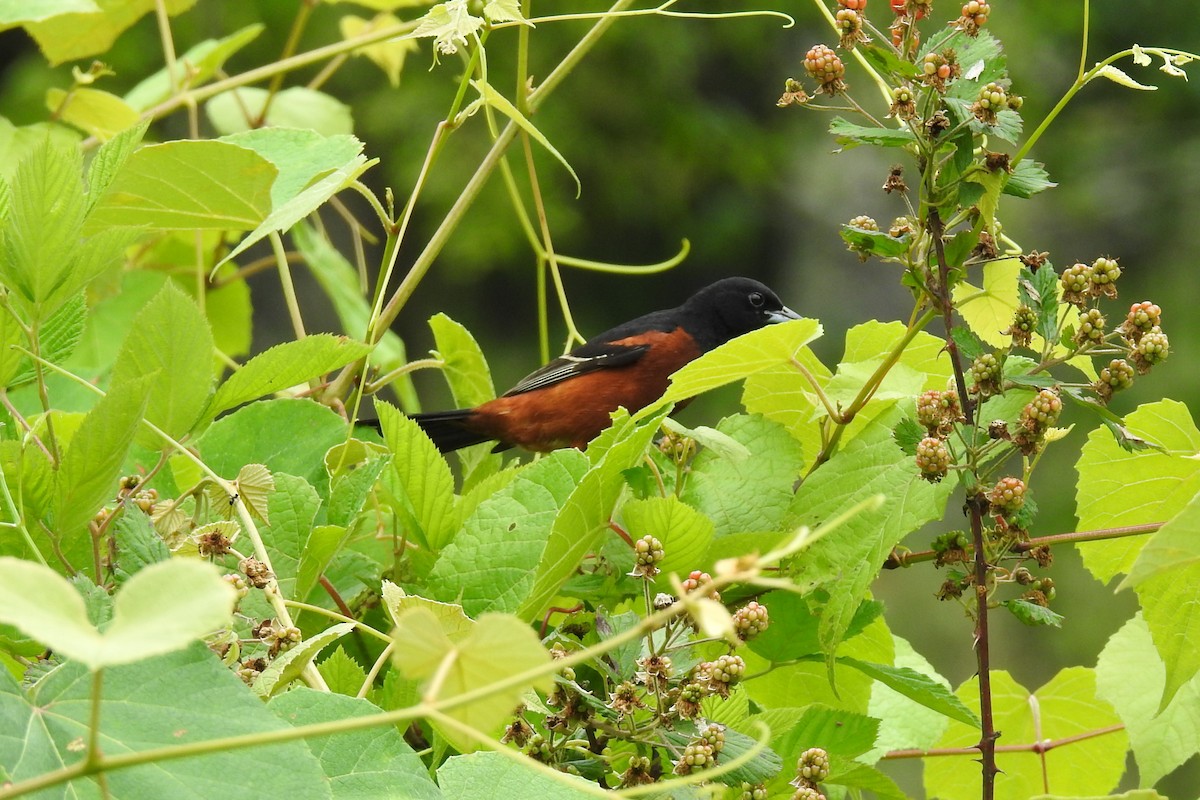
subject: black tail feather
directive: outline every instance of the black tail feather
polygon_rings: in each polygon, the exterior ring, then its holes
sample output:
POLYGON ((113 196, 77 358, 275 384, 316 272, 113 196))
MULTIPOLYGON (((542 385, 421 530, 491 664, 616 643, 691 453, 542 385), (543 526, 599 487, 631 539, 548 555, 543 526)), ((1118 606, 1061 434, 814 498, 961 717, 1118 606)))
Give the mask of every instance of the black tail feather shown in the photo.
MULTIPOLYGON (((414 414, 409 416, 423 429, 441 453, 447 453, 469 446, 490 441, 491 439, 472 430, 465 424, 471 413, 471 409, 460 409, 448 411, 414 414)), ((382 434, 380 419, 358 419, 358 424, 369 426, 382 434)), ((508 445, 502 443, 497 445, 494 451, 508 449, 508 445)))
POLYGON ((441 453, 447 453, 465 447, 489 441, 489 437, 478 433, 467 426, 466 422, 472 413, 472 409, 460 409, 447 411, 424 413, 411 415, 411 419, 418 423, 441 453))

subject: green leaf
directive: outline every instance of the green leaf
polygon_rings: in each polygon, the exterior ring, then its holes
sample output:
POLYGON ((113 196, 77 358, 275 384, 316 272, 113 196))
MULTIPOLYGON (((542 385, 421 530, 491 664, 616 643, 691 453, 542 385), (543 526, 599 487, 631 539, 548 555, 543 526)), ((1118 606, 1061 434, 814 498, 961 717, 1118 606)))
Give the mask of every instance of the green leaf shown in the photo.
POLYGON ((258 676, 251 688, 261 697, 266 698, 277 694, 298 678, 308 666, 324 648, 355 628, 355 622, 342 622, 334 625, 278 654, 258 676))
MULTIPOLYGON (((530 627, 515 617, 496 613, 484 614, 465 632, 457 628, 447 628, 432 611, 424 607, 416 607, 402 612, 396 622, 394 660, 407 677, 428 680, 436 673, 441 679, 436 686, 426 686, 426 699, 433 702, 444 701, 548 664, 551 658, 530 627)), ((455 720, 489 736, 498 734, 508 720, 523 691, 531 687, 547 690, 553 683, 547 673, 525 684, 490 693, 474 701, 453 707, 444 712, 455 720)), ((455 728, 439 724, 433 724, 460 752, 470 752, 481 745, 455 728)))
MULTIPOLYGON (((915 749, 926 750, 932 748, 944 732, 948 724, 948 718, 940 712, 918 703, 882 683, 873 685, 868 714, 881 720, 880 731, 873 749, 861 759, 871 764, 890 750, 915 749)), ((931 664, 904 639, 893 636, 895 651, 894 667, 906 667, 949 689, 949 682, 936 671, 931 664)))
POLYGON ((1152 786, 1200 751, 1200 680, 1190 680, 1161 711, 1159 699, 1166 684, 1166 668, 1156 651, 1149 629, 1139 613, 1111 637, 1099 657, 1096 669, 1097 695, 1113 706, 1127 729, 1141 784, 1152 786))
POLYGON ((1020 301, 1034 310, 1037 316, 1037 333, 1052 345, 1057 345, 1059 340, 1059 296, 1061 289, 1058 274, 1050 263, 1046 262, 1035 273, 1023 266, 1019 273, 1018 286, 1018 293, 1020 301))
MULTIPOLYGON (((335 800, 402 797, 406 800, 438 800, 443 796, 431 779, 424 765, 405 741, 399 730, 392 726, 378 726, 322 737, 305 738, 304 742, 319 761, 335 800)), ((296 727, 374 716, 382 710, 366 700, 328 694, 304 687, 298 687, 270 700, 266 707, 281 719, 296 727)))
MULTIPOLYGON (((276 399, 256 402, 239 409, 217 420, 193 443, 206 463, 221 476, 235 476, 247 464, 264 464, 273 474, 284 473, 300 477, 319 489, 328 483, 322 455, 331 447, 345 441, 346 422, 330 409, 308 399, 276 399)), ((179 486, 193 485, 200 478, 191 462, 172 458, 172 465, 179 486)))
POLYGON ((703 450, 693 459, 682 497, 684 501, 712 520, 717 538, 743 532, 777 530, 781 526, 794 492, 793 488, 802 471, 804 460, 801 445, 785 433, 780 425, 759 415, 738 415, 721 420, 716 429, 748 449, 752 457, 742 460, 731 460, 711 450, 703 450))
POLYGON ((625 528, 632 538, 636 540, 646 535, 653 535, 662 543, 664 554, 662 561, 657 565, 664 575, 674 572, 684 576, 700 562, 707 550, 713 536, 713 523, 706 517, 673 496, 628 501, 621 507, 620 512, 625 528))
MULTIPOLYGON (((1096 696, 1096 678, 1092 669, 1072 667, 1060 671, 1052 680, 1032 694, 1020 686, 1004 671, 992 671, 991 682, 995 730, 1003 731, 1005 742, 1016 745, 1071 737, 1115 726, 1121 723, 1110 706, 1096 696)), ((1047 791, 1083 796, 1106 793, 1117 784, 1123 772, 1128 739, 1123 729, 1088 738, 1039 754, 1029 751, 996 753, 998 773, 995 786, 996 797, 1028 797, 1047 791)), ((957 759, 930 759, 925 765, 925 792, 945 800, 964 800, 981 796, 979 769, 965 769, 957 759)), ((979 729, 952 721, 937 747, 974 747, 979 741, 979 729)), ((975 677, 960 686, 956 693, 973 711, 979 708, 979 691, 975 677)))
POLYGON ((952 298, 957 309, 972 331, 982 340, 993 347, 1008 347, 1011 343, 1011 336, 1001 332, 1009 328, 1018 304, 1017 280, 1022 264, 1014 257, 986 263, 983 270, 984 279, 982 288, 974 286, 964 281, 952 288, 952 298))
POLYGON ((80 150, 75 146, 63 146, 47 138, 20 161, 7 194, 0 193, 0 280, 11 292, 10 296, 29 309, 26 321, 31 324, 43 320, 102 273, 116 264, 127 241, 126 235, 111 230, 84 239, 84 221, 87 208, 82 187, 80 150))
POLYGON ((851 123, 839 116, 830 123, 829 133, 833 135, 844 151, 860 145, 867 144, 885 147, 900 147, 915 141, 913 133, 906 128, 889 128, 867 127, 851 123))
POLYGON ((563 774, 552 778, 543 772, 494 752, 480 752, 448 758, 438 769, 438 782, 446 800, 479 800, 481 787, 486 787, 488 792, 495 792, 494 797, 525 797, 543 800, 582 800, 595 797, 595 785, 581 777, 563 774))
MULTIPOLYGON (((105 755, 110 757, 243 735, 262 734, 290 729, 203 645, 196 644, 186 650, 105 671, 100 709, 105 755)), ((277 796, 322 800, 332 799, 317 760, 302 741, 245 748, 223 749, 200 758, 156 761, 113 771, 105 778, 112 798, 179 798, 183 786, 192 797, 219 797, 230 800, 252 800, 277 796)), ((5 720, 5 733, 0 736, 0 759, 15 780, 31 779, 80 761, 79 743, 86 740, 92 716, 93 681, 83 664, 68 662, 47 675, 26 695, 3 669, 0 673, 0 712, 5 720), (18 739, 8 734, 18 729, 25 734, 18 739)), ((57 797, 99 797, 99 789, 87 778, 68 784, 57 797)))
MULTIPOLYGON (((118 389, 110 392, 87 414, 62 458, 55 480, 53 529, 60 540, 60 547, 78 556, 74 546, 84 546, 90 558, 90 537, 86 536, 85 526, 105 502, 115 496, 117 480, 129 448, 141 424, 151 378, 128 382, 118 389)), ((75 563, 75 568, 82 568, 85 564, 75 563)))
POLYGON ((839 663, 845 664, 880 682, 904 696, 959 722, 978 727, 979 721, 975 714, 971 711, 943 684, 911 668, 876 664, 849 657, 840 657, 839 663))
POLYGON ((128 580, 116 594, 111 622, 102 634, 89 622, 82 598, 67 580, 48 568, 31 562, 0 556, 0 622, 8 623, 64 655, 95 669, 130 663, 180 649, 199 637, 229 622, 237 594, 212 565, 195 560, 175 559, 147 567, 128 580))
POLYGON ((46 92, 46 108, 62 121, 78 128, 101 141, 107 141, 123 131, 136 127, 140 121, 138 113, 119 97, 103 90, 86 87, 75 87, 69 92, 53 86, 46 92))
POLYGON ((1018 163, 1004 185, 1002 193, 1026 199, 1048 189, 1056 187, 1058 184, 1050 180, 1047 172, 1042 164, 1028 159, 1024 159, 1018 163))
MULTIPOLYGON (((301 478, 281 472, 274 474, 275 489, 268 497, 265 516, 270 522, 260 527, 260 534, 269 554, 279 585, 279 592, 285 598, 303 601, 307 595, 307 589, 302 595, 297 591, 296 584, 299 568, 313 532, 313 524, 321 502, 314 488, 301 478)), ((319 574, 311 577, 314 584, 319 574)))
MULTIPOLYGON (((676 372, 671 378, 671 384, 659 403, 675 402, 683 400, 776 366, 789 363, 807 344, 820 336, 822 331, 820 324, 813 319, 803 319, 768 326, 736 338, 708 352, 676 372)), ((652 412, 653 408, 648 407, 638 414, 639 418, 652 412)))
POLYGON ((285 232, 314 212, 336 194, 351 185, 376 162, 356 153, 332 164, 334 159, 350 147, 360 150, 363 145, 351 136, 329 136, 330 146, 322 147, 310 140, 321 138, 311 131, 296 131, 272 128, 229 137, 230 141, 239 141, 256 150, 262 147, 264 153, 277 162, 286 181, 272 192, 273 206, 270 214, 217 265, 227 263, 272 232, 285 232), (268 135, 289 139, 299 137, 301 149, 281 148, 271 138, 261 142, 268 135), (304 181, 296 183, 298 177, 304 181))
POLYGON ((879 720, 849 711, 818 704, 806 706, 793 727, 777 743, 778 752, 790 763, 794 763, 801 753, 812 747, 820 747, 831 754, 852 757, 859 756, 872 748, 878 734, 879 720))
POLYGON ((892 548, 924 523, 941 517, 953 486, 949 481, 934 485, 921 478, 913 460, 905 455, 892 440, 891 430, 900 417, 898 410, 892 409, 869 422, 860 434, 805 480, 795 495, 791 511, 794 523, 814 527, 880 494, 886 498, 882 505, 861 511, 819 539, 797 559, 793 575, 801 586, 826 585, 832 592, 822 617, 820 630, 823 649, 831 655, 842 640, 859 605, 892 548))
POLYGON ((98 12, 99 10, 94 0, 33 0, 3 0, 0 4, 0 26, 7 27, 38 21, 64 14, 98 12))
MULTIPOLYGON (((75 3, 65 6, 54 5, 56 13, 25 25, 26 30, 37 42, 47 60, 53 65, 104 53, 110 49, 120 34, 133 25, 143 16, 154 11, 155 4, 146 0, 127 0, 123 2, 99 1, 98 6, 85 11, 75 3)), ((166 13, 173 16, 191 8, 197 0, 166 0, 163 4, 166 13)))
POLYGON ((486 81, 478 80, 470 80, 471 86, 479 92, 484 103, 503 114, 515 123, 546 150, 564 167, 574 180, 576 187, 576 199, 581 194, 582 188, 579 178, 569 163, 538 128, 534 125, 506 98, 486 81))
POLYGON ((343 646, 338 646, 333 653, 318 664, 318 670, 328 686, 331 692, 352 697, 356 696, 366 677, 366 673, 362 666, 346 653, 343 646))
POLYGON ((892 236, 887 232, 869 230, 848 225, 842 225, 840 235, 852 251, 865 257, 871 255, 882 259, 899 257, 908 251, 912 239, 911 234, 906 234, 898 238, 892 236))
POLYGON ((450 544, 455 534, 454 481, 447 462, 418 424, 391 405, 380 401, 376 405, 385 442, 393 454, 385 483, 396 499, 396 509, 406 522, 411 534, 436 553, 450 544))
POLYGON ((858 45, 856 52, 861 53, 866 60, 877 70, 884 73, 890 73, 900 77, 912 79, 918 77, 918 69, 912 62, 899 58, 892 49, 872 43, 866 43, 858 45))
MULTIPOLYGON (((490 369, 481 348, 467 329, 444 314, 437 314, 430 318, 429 325, 435 338, 435 355, 443 361, 441 371, 450 389, 456 408, 470 408, 492 399, 496 396, 490 369)), ((491 452, 491 443, 485 443, 457 451, 462 464, 462 474, 470 479, 464 483, 474 484, 499 470, 503 457, 491 452)))
POLYGON ((539 559, 545 548, 556 516, 588 469, 587 457, 572 448, 557 451, 524 467, 499 491, 478 503, 473 513, 465 519, 458 534, 442 551, 429 576, 428 584, 436 598, 460 601, 468 613, 475 614, 485 610, 515 611, 528 594, 539 559))
MULTIPOLYGON (((208 82, 224 64, 227 59, 256 39, 266 26, 260 23, 254 23, 219 39, 206 39, 194 45, 175 59, 177 83, 184 84, 193 89, 208 82)), ((141 81, 125 95, 125 102, 137 111, 142 112, 168 99, 172 93, 170 72, 167 66, 141 81)))
POLYGON ((562 586, 576 570, 583 557, 598 548, 603 538, 609 531, 609 523, 618 499, 626 486, 623 472, 640 461, 669 408, 662 408, 659 412, 642 421, 640 425, 634 419, 618 417, 615 425, 589 446, 587 457, 594 458, 594 450, 599 446, 603 453, 579 482, 555 517, 545 548, 539 559, 531 590, 522 600, 518 613, 523 618, 538 617, 562 586), (605 435, 615 434, 615 441, 605 442, 605 435))
POLYGON ((1050 609, 1021 599, 1010 599, 1002 603, 1016 618, 1026 625, 1033 626, 1046 626, 1061 627, 1063 617, 1050 609))
MULTIPOLYGON (((206 319, 194 302, 172 282, 167 282, 163 288, 135 317, 130 332, 126 337, 113 367, 112 391, 121 391, 129 384, 149 380, 145 409, 146 419, 176 439, 189 432, 199 419, 212 390, 213 338, 206 319)), ((167 444, 147 433, 148 446, 162 448, 167 444)))
POLYGON ((88 212, 90 213, 96 203, 105 193, 130 156, 140 144, 149 125, 149 120, 145 120, 127 128, 101 145, 89 165, 87 174, 88 194, 88 212))
POLYGON ((88 220, 93 229, 112 227, 138 227, 162 230, 209 229, 222 230, 248 230, 256 227, 271 213, 270 189, 279 171, 275 166, 252 150, 225 142, 210 140, 187 140, 144 146, 131 155, 95 208, 88 220))
POLYGON ((239 405, 317 378, 354 361, 370 352, 370 346, 345 337, 328 334, 316 334, 275 346, 254 357, 220 386, 205 411, 205 416, 211 418, 239 405))
MULTIPOLYGON (((63 303, 41 326, 39 337, 42 358, 54 364, 61 364, 69 359, 81 341, 88 316, 85 294, 81 293, 63 303)), ((7 351, 6 362, 13 371, 5 385, 10 389, 32 381, 36 374, 32 360, 17 351, 7 351)), ((11 315, 11 309, 2 309, 0 315, 5 331, 5 340, 28 349, 29 343, 11 315)))
MULTIPOLYGON (((383 71, 392 87, 398 88, 403 67, 408 55, 418 50, 418 46, 412 39, 396 38, 364 46, 354 51, 355 55, 365 56, 383 71)), ((389 13, 381 13, 369 20, 349 14, 339 17, 339 29, 342 39, 349 40, 373 31, 403 24, 399 18, 389 13)), ((417 5, 417 2, 404 2, 403 5, 417 5)))
MULTIPOLYGON (((1182 402, 1163 400, 1141 406, 1126 417, 1126 427, 1132 434, 1165 449, 1124 450, 1105 429, 1092 430, 1083 446, 1076 466, 1079 476, 1076 488, 1076 511, 1079 521, 1078 530, 1085 531, 1167 521, 1183 510, 1200 491, 1200 462, 1194 457, 1200 450, 1200 435, 1188 409, 1182 402)), ((1104 541, 1077 544, 1086 566, 1098 580, 1107 582, 1118 574, 1130 572, 1147 539, 1133 536, 1104 541)))
POLYGON ((117 520, 113 527, 115 544, 118 556, 116 567, 117 579, 122 582, 145 567, 168 560, 171 552, 155 530, 148 516, 135 508, 127 507, 117 520))
POLYGON ((354 126, 350 107, 332 95, 302 86, 293 86, 272 94, 268 89, 257 87, 243 87, 225 92, 210 99, 204 107, 212 126, 222 135, 252 130, 259 127, 308 129, 325 136, 352 134, 354 126), (268 100, 270 104, 264 120, 258 121, 268 100))

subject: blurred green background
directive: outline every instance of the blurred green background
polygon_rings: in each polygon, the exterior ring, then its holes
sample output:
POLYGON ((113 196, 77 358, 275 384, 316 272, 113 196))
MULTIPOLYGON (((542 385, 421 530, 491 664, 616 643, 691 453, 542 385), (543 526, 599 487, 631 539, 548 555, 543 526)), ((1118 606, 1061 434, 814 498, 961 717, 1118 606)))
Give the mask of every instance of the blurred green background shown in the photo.
MULTIPOLYGON (((579 328, 587 336, 636 314, 677 303, 694 289, 722 275, 745 274, 770 283, 792 308, 823 321, 826 336, 815 347, 827 363, 837 363, 845 329, 866 319, 907 319, 911 304, 894 268, 863 262, 843 248, 837 228, 856 214, 869 214, 884 226, 904 210, 900 200, 879 190, 895 155, 861 148, 839 155, 825 130, 831 115, 775 106, 786 77, 803 73, 802 55, 813 44, 834 39, 811 3, 762 4, 796 17, 791 29, 768 17, 715 21, 646 17, 619 22, 536 117, 536 123, 577 170, 584 188, 578 200, 568 175, 544 152, 537 162, 558 252, 611 262, 650 263, 669 258, 688 238, 692 255, 672 272, 636 278, 567 270, 565 281, 579 328)), ((1117 65, 1160 90, 1140 93, 1100 80, 1082 91, 1032 153, 1061 185, 1027 202, 1004 197, 1000 217, 1024 250, 1046 250, 1057 267, 1107 254, 1122 259, 1121 301, 1153 300, 1162 306, 1174 356, 1112 404, 1119 413, 1166 395, 1195 406, 1200 397, 1196 349, 1200 341, 1200 282, 1194 278, 1196 220, 1200 215, 1200 92, 1197 85, 1125 61, 1117 65)), ((433 345, 424 320, 440 311, 469 326, 484 347, 501 390, 538 364, 534 261, 497 177, 493 178, 395 326, 416 358, 433 345)), ((409 58, 398 89, 364 58, 350 59, 323 88, 352 107, 356 134, 381 162, 364 179, 379 192, 390 186, 401 204, 414 182, 435 125, 450 104, 462 66, 452 56, 433 69, 428 44, 409 58)), ((1117 595, 1084 572, 1072 548, 1055 550, 1056 610, 1067 617, 1063 629, 1031 629, 1002 617, 994 629, 993 663, 1033 690, 1069 664, 1092 666, 1103 643, 1136 609, 1131 593, 1117 595)), ((1039 0, 994 0, 991 28, 1004 44, 1027 130, 1032 130, 1068 87, 1079 67, 1082 3, 1039 0)), ((907 638, 955 685, 974 673, 970 623, 953 607, 933 598, 941 577, 926 565, 884 575, 876 585, 894 632, 907 638)), ((1134 1, 1094 3, 1088 65, 1135 43, 1200 51, 1200 25, 1194 3, 1134 1)), ((261 20, 267 31, 226 66, 231 73, 269 62, 280 52, 299 3, 277 0, 204 1, 171 22, 178 49, 261 20)), ((70 64, 50 69, 21 30, 0 33, 0 114, 18 125, 46 119, 45 89, 71 86, 70 64)), ((402 268, 414 258, 488 148, 480 117, 454 134, 436 167, 399 260, 402 268)), ((1042 510, 1035 536, 1072 530, 1075 476, 1072 464, 1088 431, 1078 428, 1045 459, 1032 486, 1042 510)), ((120 95, 163 64, 152 14, 123 35, 104 60, 118 73, 100 86, 120 95)), ((270 273, 254 278, 257 350, 291 337, 274 278, 270 273)), ((540 25, 532 36, 531 71, 537 81, 587 28, 587 22, 540 25)), ((348 4, 317 4, 300 48, 307 49, 336 40, 339 16, 370 11, 348 4)), ((494 33, 487 45, 492 81, 510 95, 515 31, 494 33)), ((314 331, 337 325, 317 286, 298 270, 301 303, 314 331)), ((729 392, 692 404, 684 424, 711 424, 734 408, 737 395, 729 392)), ((1200 773, 1195 759, 1159 787, 1174 800, 1195 799, 1200 773)), ((875 113, 883 113, 877 93, 849 61, 848 84, 875 113)), ((438 377, 421 375, 417 385, 428 409, 449 401, 438 377)), ((180 113, 151 130, 161 139, 187 136, 185 118, 180 113)), ((915 764, 888 767, 915 795, 920 789, 915 764)), ((599 9, 576 2, 534 5, 534 13, 599 9)), ((885 0, 873 0, 867 15, 885 27, 892 17, 885 0)), ((284 85, 303 85, 320 67, 290 75, 284 85)), ((750 3, 703 3, 704 10, 752 8, 750 3)), ((552 350, 562 343, 562 322, 552 314, 552 350)), ((933 16, 947 19, 958 12, 941 0, 933 16)), ((913 549, 927 548, 932 532, 912 536, 913 549)), ((356 198, 347 199, 364 221, 373 222, 356 198)), ((331 231, 345 230, 329 216, 331 231)))

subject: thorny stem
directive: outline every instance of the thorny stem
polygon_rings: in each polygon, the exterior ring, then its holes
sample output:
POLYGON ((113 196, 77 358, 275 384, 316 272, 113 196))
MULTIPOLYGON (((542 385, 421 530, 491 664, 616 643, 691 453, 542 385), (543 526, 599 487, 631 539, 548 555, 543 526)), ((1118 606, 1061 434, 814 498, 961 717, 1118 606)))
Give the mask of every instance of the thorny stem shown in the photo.
MULTIPOLYGON (((1055 748, 1119 732, 1125 729, 1125 725, 1118 724, 1052 740, 1041 740, 1025 744, 999 745, 995 747, 996 752, 1003 753, 1031 752, 1037 754, 1043 754, 1055 748)), ((892 760, 952 756, 971 756, 978 752, 976 747, 963 747, 961 748, 905 749, 890 751, 884 754, 882 758, 892 760)))
MULTIPOLYGON (((968 486, 967 506, 970 518, 971 536, 974 547, 974 585, 976 596, 974 641, 979 686, 981 734, 977 748, 981 755, 982 785, 982 800, 993 800, 997 768, 995 758, 996 739, 1000 736, 994 726, 990 676, 990 645, 988 621, 988 580, 990 567, 984 545, 984 518, 988 505, 986 497, 977 486, 968 486)), ((944 249, 944 226, 936 208, 930 208, 927 219, 927 229, 933 241, 938 270, 938 277, 935 297, 944 320, 947 352, 950 357, 961 408, 968 426, 974 426, 974 413, 957 346, 952 336, 954 307, 950 295, 949 268, 944 249)))
MULTIPOLYGON (((1153 533, 1162 527, 1163 521, 1143 524, 1064 533, 1032 538, 1027 541, 1015 543, 1012 549, 1017 552, 1024 552, 1042 546, 1052 546, 1057 544, 1100 541, 1153 533)), ((933 550, 906 553, 892 552, 884 563, 883 569, 895 569, 936 559, 938 553, 933 550)))

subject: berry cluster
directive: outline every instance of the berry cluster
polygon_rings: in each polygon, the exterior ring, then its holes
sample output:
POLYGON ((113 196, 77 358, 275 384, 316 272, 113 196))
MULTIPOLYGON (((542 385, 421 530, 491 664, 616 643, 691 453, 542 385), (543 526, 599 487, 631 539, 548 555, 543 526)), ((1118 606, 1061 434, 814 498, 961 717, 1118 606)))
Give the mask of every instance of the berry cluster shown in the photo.
POLYGON ((833 95, 842 92, 847 88, 843 80, 845 73, 845 67, 839 56, 830 48, 823 44, 816 44, 806 54, 804 63, 806 71, 818 84, 817 92, 833 95))
POLYGON ((969 0, 969 2, 962 6, 960 17, 951 24, 969 36, 976 37, 981 29, 987 22, 991 10, 989 4, 980 0, 969 0))
POLYGON ((662 561, 664 554, 663 545, 658 539, 648 534, 634 542, 635 565, 630 575, 649 579, 653 579, 659 572, 658 564, 662 561))
POLYGON ((807 749, 799 756, 796 767, 796 777, 789 783, 797 789, 792 796, 792 800, 825 800, 825 795, 820 792, 819 783, 827 779, 830 773, 829 756, 824 749, 817 747, 807 749))

